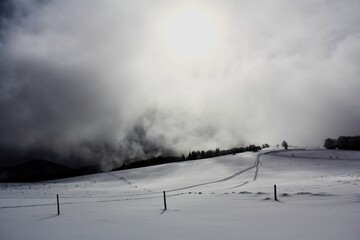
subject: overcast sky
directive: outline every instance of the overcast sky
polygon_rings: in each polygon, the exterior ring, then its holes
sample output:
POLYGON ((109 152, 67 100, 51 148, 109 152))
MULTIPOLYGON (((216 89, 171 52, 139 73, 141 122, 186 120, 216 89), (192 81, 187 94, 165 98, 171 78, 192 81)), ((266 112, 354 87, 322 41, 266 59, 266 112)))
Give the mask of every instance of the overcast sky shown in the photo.
POLYGON ((0 47, 0 145, 24 148, 41 147, 64 153, 71 151, 87 151, 80 148, 85 144, 104 143, 119 147, 129 156, 140 155, 155 148, 171 149, 179 153, 186 153, 190 150, 232 147, 250 143, 275 145, 285 140, 290 144, 302 146, 321 146, 325 138, 360 134, 360 0, 335 0, 193 1, 49 0, 14 0, 1 2, 0 47))

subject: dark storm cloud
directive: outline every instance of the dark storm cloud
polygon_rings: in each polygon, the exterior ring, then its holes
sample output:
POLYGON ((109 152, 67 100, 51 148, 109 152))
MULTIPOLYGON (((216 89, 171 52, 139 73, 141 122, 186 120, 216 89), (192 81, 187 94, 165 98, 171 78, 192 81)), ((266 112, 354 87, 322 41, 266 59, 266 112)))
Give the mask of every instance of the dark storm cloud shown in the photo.
POLYGON ((200 5, 214 10, 222 22, 221 39, 214 54, 200 60, 187 59, 179 60, 166 51, 158 34, 157 24, 167 21, 160 17, 182 5, 184 1, 81 1, 17 1, 1 5, 0 72, 0 143, 3 147, 21 149, 45 149, 55 154, 60 159, 87 159, 91 162, 102 161, 104 165, 130 158, 142 158, 169 150, 183 154, 189 150, 236 146, 240 144, 263 143, 277 144, 285 138, 290 144, 305 145, 321 145, 324 138, 360 134, 360 98, 358 92, 360 88, 360 5, 358 1, 224 1, 196 2, 200 5))

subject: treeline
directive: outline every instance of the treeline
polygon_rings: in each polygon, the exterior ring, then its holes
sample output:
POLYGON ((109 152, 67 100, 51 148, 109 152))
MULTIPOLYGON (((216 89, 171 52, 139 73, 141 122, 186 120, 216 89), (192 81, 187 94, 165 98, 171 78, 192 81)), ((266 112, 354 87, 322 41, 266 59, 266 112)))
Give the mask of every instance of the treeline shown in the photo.
POLYGON ((194 160, 199 159, 210 158, 219 156, 228 155, 245 152, 246 151, 253 151, 255 152, 261 149, 261 147, 253 144, 246 147, 234 148, 233 148, 225 150, 221 150, 218 148, 214 149, 216 150, 200 151, 195 151, 189 152, 188 157, 187 155, 186 160, 194 160))
POLYGON ((337 139, 338 140, 329 138, 325 140, 324 145, 325 148, 329 149, 333 149, 352 150, 360 150, 360 136, 341 136, 337 139))
POLYGON ((245 147, 226 149, 228 150, 221 150, 217 147, 215 150, 211 150, 203 151, 205 150, 191 151, 186 158, 185 155, 179 156, 161 156, 152 158, 145 160, 133 162, 127 164, 123 164, 122 166, 112 170, 122 170, 127 169, 144 167, 163 164, 191 160, 197 160, 207 158, 211 158, 219 156, 229 155, 233 154, 240 153, 247 151, 252 151, 256 152, 262 148, 266 148, 270 146, 267 144, 263 144, 262 147, 252 144, 245 147))

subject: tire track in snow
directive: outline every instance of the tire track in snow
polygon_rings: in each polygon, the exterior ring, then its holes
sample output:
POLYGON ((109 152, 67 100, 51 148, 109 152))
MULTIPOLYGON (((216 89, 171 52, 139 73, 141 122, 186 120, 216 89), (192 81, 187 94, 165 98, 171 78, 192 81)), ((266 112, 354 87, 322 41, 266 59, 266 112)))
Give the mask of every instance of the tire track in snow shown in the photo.
POLYGON ((229 188, 227 189, 231 190, 229 189, 234 189, 245 185, 249 183, 249 181, 245 181, 245 182, 236 186, 229 188))
MULTIPOLYGON (((263 154, 259 153, 261 154, 258 154, 255 161, 253 165, 247 168, 237 172, 234 174, 228 177, 222 179, 204 183, 198 184, 180 188, 169 190, 166 192, 171 192, 183 190, 197 187, 202 186, 218 183, 227 181, 232 179, 246 172, 255 168, 256 168, 256 170, 254 176, 253 181, 256 181, 257 178, 259 165, 260 161, 260 156, 263 154)), ((248 181, 244 183, 237 186, 238 187, 242 186, 248 183, 248 181)))
MULTIPOLYGON (((228 177, 218 180, 208 182, 204 183, 197 184, 179 188, 173 189, 166 191, 167 192, 172 192, 189 189, 201 186, 203 186, 218 183, 230 180, 242 174, 255 168, 256 168, 256 170, 254 176, 253 181, 257 181, 258 169, 259 171, 260 156, 263 154, 261 153, 256 156, 256 159, 253 165, 247 168, 237 172, 234 174, 228 177)), ((134 194, 130 196, 137 196, 150 195, 162 193, 161 191, 157 192, 147 193, 134 194)), ((231 189, 242 186, 248 183, 250 181, 247 181, 243 183, 232 188, 231 189)))
MULTIPOLYGON (((255 161, 253 165, 247 168, 237 172, 230 176, 222 179, 208 182, 204 183, 197 184, 179 188, 168 190, 165 192, 172 192, 184 190, 207 185, 223 182, 230 180, 242 174, 255 168, 256 168, 256 170, 254 176, 253 181, 256 181, 258 173, 259 166, 261 153, 256 156, 256 157, 255 161)), ((127 195, 125 196, 137 196, 152 195, 162 193, 162 191, 157 191, 159 192, 142 193, 127 195)), ((246 182, 236 186, 230 189, 232 189, 242 186, 248 183, 250 181, 246 181, 246 182)), ((114 174, 110 174, 122 180, 124 180, 124 178, 120 177, 120 178, 114 174)))
POLYGON ((254 176, 253 181, 256 181, 257 179, 259 167, 260 161, 260 156, 263 154, 258 154, 254 165, 255 165, 256 169, 254 176))

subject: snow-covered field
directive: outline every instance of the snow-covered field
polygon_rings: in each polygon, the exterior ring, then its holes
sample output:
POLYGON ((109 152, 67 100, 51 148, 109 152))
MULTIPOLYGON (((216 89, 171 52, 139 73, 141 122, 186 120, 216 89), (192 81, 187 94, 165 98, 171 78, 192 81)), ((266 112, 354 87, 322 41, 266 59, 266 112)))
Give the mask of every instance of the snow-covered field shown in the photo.
POLYGON ((51 240, 62 239, 188 239, 288 239, 360 240, 360 152, 320 150, 305 151, 295 150, 265 154, 253 153, 245 153, 197 161, 190 161, 130 170, 97 174, 66 179, 32 184, 0 184, 0 240, 21 239, 51 240), (277 184, 279 203, 273 200, 273 184, 277 184), (163 211, 163 190, 167 191, 167 211, 163 211), (56 202, 56 194, 60 195, 60 216, 57 215, 56 202))

